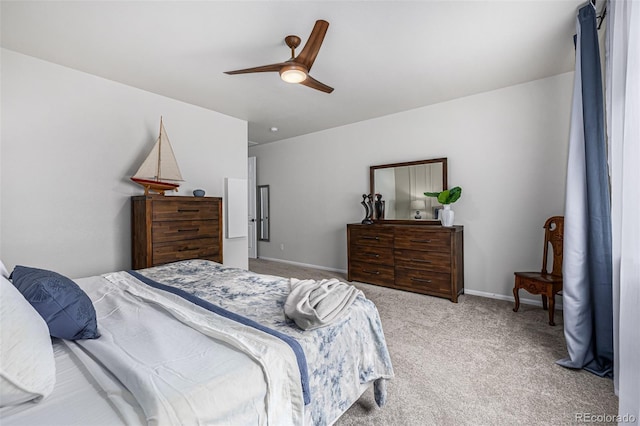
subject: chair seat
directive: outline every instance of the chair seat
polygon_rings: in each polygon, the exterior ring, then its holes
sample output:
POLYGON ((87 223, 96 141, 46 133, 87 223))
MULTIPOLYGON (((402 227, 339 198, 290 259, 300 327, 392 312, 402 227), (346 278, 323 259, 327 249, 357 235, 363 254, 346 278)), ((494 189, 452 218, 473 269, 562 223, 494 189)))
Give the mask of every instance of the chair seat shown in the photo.
POLYGON ((562 291, 563 280, 561 276, 546 274, 539 272, 515 272, 515 282, 513 291, 515 300, 514 312, 517 312, 519 308, 519 299, 518 290, 523 289, 532 294, 542 295, 542 299, 543 309, 549 309, 549 325, 555 325, 554 319, 555 299, 555 295, 562 291), (548 301, 549 306, 546 305, 548 301))
POLYGON ((516 276, 529 280, 534 280, 549 283, 562 283, 563 279, 562 276, 556 276, 549 274, 544 274, 540 272, 515 272, 516 276))

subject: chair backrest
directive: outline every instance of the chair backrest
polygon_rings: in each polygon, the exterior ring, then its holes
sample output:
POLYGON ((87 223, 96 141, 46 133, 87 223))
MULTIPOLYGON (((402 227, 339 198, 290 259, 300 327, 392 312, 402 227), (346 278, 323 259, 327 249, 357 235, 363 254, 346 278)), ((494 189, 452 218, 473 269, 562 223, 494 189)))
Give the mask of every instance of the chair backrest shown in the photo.
POLYGON ((552 249, 552 262, 551 275, 558 276, 562 276, 563 244, 564 222, 564 216, 554 216, 547 219, 544 226, 545 230, 545 241, 543 257, 542 272, 544 274, 549 272, 547 268, 548 250, 550 246, 552 249))

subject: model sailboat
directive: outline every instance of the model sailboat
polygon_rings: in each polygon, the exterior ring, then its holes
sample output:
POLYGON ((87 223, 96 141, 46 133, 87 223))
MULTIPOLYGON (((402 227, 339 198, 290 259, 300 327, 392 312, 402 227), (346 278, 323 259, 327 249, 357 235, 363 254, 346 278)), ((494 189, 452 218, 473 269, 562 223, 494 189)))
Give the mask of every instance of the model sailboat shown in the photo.
POLYGON ((178 191, 179 182, 183 181, 175 156, 168 137, 164 128, 161 116, 159 136, 152 150, 140 167, 131 180, 141 185, 145 188, 145 195, 148 195, 150 191, 163 195, 165 191, 170 190, 178 191))

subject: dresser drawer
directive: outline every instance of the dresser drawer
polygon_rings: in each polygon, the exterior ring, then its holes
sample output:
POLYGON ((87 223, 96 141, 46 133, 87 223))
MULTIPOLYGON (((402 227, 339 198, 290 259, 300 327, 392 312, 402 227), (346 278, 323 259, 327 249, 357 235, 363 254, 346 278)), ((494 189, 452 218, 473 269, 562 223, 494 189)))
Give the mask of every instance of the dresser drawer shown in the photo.
POLYGON ((353 280, 362 282, 387 286, 393 286, 394 280, 394 266, 378 265, 361 262, 351 262, 349 270, 350 280, 353 280))
POLYGON ((171 241, 162 243, 154 244, 153 249, 153 264, 156 265, 182 260, 198 258, 206 258, 214 260, 220 255, 220 247, 216 238, 201 238, 197 239, 180 241, 171 241))
POLYGON ((152 220, 155 221, 206 220, 218 220, 218 211, 215 205, 197 200, 183 199, 170 200, 171 196, 161 202, 155 202, 153 207, 152 220))
POLYGON ((366 263, 388 265, 393 266, 393 251, 392 247, 363 246, 359 246, 350 253, 350 257, 351 261, 366 263))
POLYGON ((449 274, 396 267, 395 272, 396 286, 400 288, 406 289, 411 291, 433 293, 444 296, 451 296, 451 275, 449 274))
POLYGON ((154 222, 152 230, 152 240, 154 244, 157 243, 171 241, 179 241, 187 239, 212 238, 216 236, 218 226, 218 222, 209 220, 182 220, 180 221, 162 221, 154 222))
POLYGON ((393 245, 394 233, 392 229, 386 229, 375 226, 363 226, 361 227, 351 228, 350 233, 351 244, 373 246, 391 247, 393 245))
POLYGON ((447 232, 430 231, 421 229, 405 229, 397 228, 395 234, 395 248, 400 249, 405 249, 431 251, 438 251, 450 254, 451 240, 451 234, 447 232))
POLYGON ((394 252, 395 265, 399 267, 414 269, 419 269, 438 272, 450 273, 451 269, 451 257, 449 252, 428 251, 406 250, 400 250, 396 249, 394 252))

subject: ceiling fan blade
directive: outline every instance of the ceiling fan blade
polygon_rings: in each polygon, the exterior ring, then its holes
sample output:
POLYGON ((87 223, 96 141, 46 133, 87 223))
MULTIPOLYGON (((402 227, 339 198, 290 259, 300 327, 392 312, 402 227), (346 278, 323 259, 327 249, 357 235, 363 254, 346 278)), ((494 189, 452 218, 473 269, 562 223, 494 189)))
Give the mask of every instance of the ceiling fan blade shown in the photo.
POLYGON ((307 78, 303 81, 299 83, 305 86, 318 90, 328 93, 334 92, 332 91, 335 89, 322 83, 316 80, 309 75, 307 75, 307 78))
POLYGON ((273 64, 244 69, 224 72, 226 74, 232 75, 239 74, 247 73, 268 72, 278 72, 282 66, 286 65, 286 63, 277 63, 273 64))
POLYGON ((317 20, 311 33, 303 49, 295 59, 295 62, 302 64, 309 70, 310 70, 314 62, 322 44, 329 25, 328 21, 321 20, 317 20))

